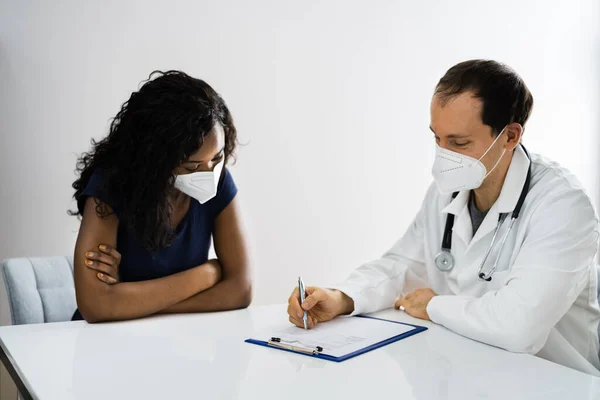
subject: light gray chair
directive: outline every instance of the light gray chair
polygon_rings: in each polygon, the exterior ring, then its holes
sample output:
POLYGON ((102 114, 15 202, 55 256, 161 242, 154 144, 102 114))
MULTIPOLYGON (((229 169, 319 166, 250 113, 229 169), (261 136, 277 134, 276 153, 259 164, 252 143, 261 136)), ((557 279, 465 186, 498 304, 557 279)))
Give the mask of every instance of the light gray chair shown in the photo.
POLYGON ((4 281, 10 310, 12 325, 68 321, 71 319, 76 308, 72 257, 48 257, 46 258, 18 258, 5 260, 0 266, 2 277, 4 281))
MULTIPOLYGON (((7 259, 0 264, 0 280, 4 281, 4 288, 5 293, 2 297, 8 304, 8 312, 10 316, 10 322, 14 325, 67 321, 71 320, 76 307, 72 257, 47 257, 45 258, 21 258, 7 259)), ((9 368, 9 374, 19 390, 18 396, 19 400, 32 398, 14 368, 9 368)), ((6 317, 4 323, 8 323, 6 317)))

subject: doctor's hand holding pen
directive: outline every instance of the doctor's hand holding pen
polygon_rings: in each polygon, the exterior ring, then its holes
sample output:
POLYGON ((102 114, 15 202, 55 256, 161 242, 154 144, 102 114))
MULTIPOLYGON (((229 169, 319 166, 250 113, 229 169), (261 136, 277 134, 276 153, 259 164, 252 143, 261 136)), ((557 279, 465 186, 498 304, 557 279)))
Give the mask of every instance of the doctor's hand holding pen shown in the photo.
POLYGON ((304 302, 300 303, 300 293, 297 286, 288 299, 288 309, 289 321, 299 327, 304 328, 303 316, 305 311, 307 312, 308 328, 313 328, 317 323, 328 321, 339 315, 350 314, 354 309, 354 304, 353 300, 342 292, 338 290, 327 289, 315 287, 305 287, 305 294, 306 296, 304 302))

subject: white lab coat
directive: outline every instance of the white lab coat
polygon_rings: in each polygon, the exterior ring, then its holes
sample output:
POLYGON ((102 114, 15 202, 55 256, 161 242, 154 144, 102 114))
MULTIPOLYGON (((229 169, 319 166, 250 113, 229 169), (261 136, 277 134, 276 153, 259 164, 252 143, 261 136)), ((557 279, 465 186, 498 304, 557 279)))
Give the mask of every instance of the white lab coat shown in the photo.
MULTIPOLYGON (((595 260, 600 232, 597 215, 588 196, 575 176, 554 162, 532 153, 532 180, 521 213, 507 239, 496 271, 491 282, 482 282, 477 277, 480 264, 490 244, 500 213, 510 213, 514 209, 526 178, 529 160, 520 146, 515 151, 500 196, 489 211, 474 237, 468 207, 469 191, 462 191, 453 201, 450 195, 441 195, 433 183, 429 189, 419 212, 405 234, 382 258, 359 267, 338 288, 354 300, 356 315, 391 307, 399 295, 407 294, 415 289, 429 287, 438 294, 429 303, 427 311, 432 321, 466 337, 514 352, 534 354, 580 371, 600 376, 598 327, 600 314, 597 298, 597 280, 595 260), (440 250, 447 213, 455 215, 451 252, 457 262, 450 272, 442 272, 435 267, 434 258, 440 250)), ((484 268, 491 268, 510 218, 506 218, 499 232, 493 249, 484 268)))

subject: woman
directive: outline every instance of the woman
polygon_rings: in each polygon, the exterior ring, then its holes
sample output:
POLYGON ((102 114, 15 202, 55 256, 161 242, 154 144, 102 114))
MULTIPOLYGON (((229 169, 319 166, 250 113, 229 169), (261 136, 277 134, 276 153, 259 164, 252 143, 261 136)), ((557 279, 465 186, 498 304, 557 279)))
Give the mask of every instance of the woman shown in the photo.
POLYGON ((78 208, 74 214, 82 217, 74 255, 74 276, 78 309, 73 318, 95 322, 132 319, 159 313, 177 313, 227 310, 247 307, 251 300, 251 285, 247 249, 236 198, 237 189, 229 171, 224 167, 233 156, 236 144, 236 132, 230 112, 221 97, 206 83, 178 71, 153 73, 147 82, 125 102, 111 124, 109 135, 99 142, 92 141, 94 148, 79 159, 77 171, 81 174, 73 185, 78 208), (212 238, 217 259, 207 259, 212 238))

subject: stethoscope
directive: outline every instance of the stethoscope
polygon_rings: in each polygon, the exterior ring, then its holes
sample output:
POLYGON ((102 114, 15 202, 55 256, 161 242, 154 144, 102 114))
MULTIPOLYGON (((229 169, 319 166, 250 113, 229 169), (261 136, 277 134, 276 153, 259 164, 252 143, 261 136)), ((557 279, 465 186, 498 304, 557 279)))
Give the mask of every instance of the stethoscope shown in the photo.
MULTIPOLYGON (((478 271, 478 276, 479 280, 488 282, 492 280, 492 277, 497 268, 500 256, 508 236, 515 222, 518 217, 530 186, 531 174, 531 160, 526 149, 521 145, 527 157, 530 161, 525 182, 517 203, 511 215, 511 219, 508 228, 505 233, 501 242, 499 250, 492 268, 489 272, 484 272, 484 266, 493 247, 500 228, 508 214, 500 214, 498 222, 493 235, 491 243, 484 256, 478 271)), ((455 265, 455 260, 451 252, 452 233, 455 215, 448 213, 442 242, 441 251, 435 256, 435 263, 438 269, 446 272, 451 270, 455 265)), ((456 198, 459 192, 452 193, 452 199, 456 198)))

